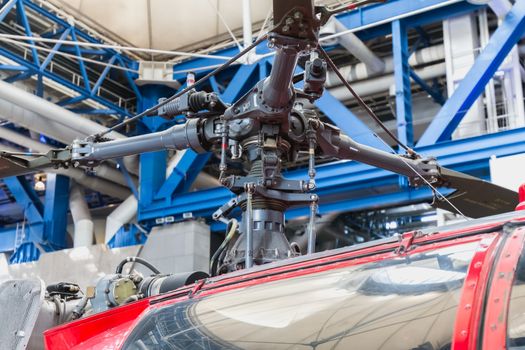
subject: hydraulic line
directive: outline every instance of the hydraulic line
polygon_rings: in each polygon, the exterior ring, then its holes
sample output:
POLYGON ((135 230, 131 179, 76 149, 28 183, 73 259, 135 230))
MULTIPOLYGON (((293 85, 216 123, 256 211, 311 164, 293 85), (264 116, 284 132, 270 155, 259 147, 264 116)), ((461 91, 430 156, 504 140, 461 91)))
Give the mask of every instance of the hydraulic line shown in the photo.
POLYGON ((214 271, 215 269, 215 262, 219 263, 218 259, 220 255, 224 250, 232 239, 233 239, 236 234, 238 226, 238 222, 236 219, 232 219, 228 222, 228 226, 226 231, 227 233, 225 239, 213 255, 210 261, 210 273, 211 275, 215 275, 216 271, 214 271))
POLYGON ((157 268, 147 261, 141 258, 137 257, 127 257, 126 259, 122 260, 119 264, 116 269, 116 274, 121 274, 125 265, 129 262, 133 262, 138 263, 146 267, 150 270, 155 274, 161 274, 161 273, 157 268))

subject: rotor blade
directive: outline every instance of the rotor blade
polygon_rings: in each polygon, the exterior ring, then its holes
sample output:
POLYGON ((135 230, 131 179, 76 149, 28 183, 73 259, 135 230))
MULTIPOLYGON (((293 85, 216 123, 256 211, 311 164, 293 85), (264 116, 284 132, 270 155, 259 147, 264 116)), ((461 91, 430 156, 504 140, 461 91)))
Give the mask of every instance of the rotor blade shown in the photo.
MULTIPOLYGON (((457 190, 445 197, 466 216, 476 218, 504 213, 514 211, 519 201, 517 192, 508 189, 494 184, 476 177, 472 176, 445 168, 440 168, 441 178, 446 186, 457 190)), ((454 212, 457 210, 444 200, 436 199, 432 206, 454 212)))
POLYGON ((24 167, 7 159, 0 157, 0 178, 7 178, 5 177, 24 175, 30 173, 35 170, 24 167))
POLYGON ((20 153, 0 151, 0 178, 12 176, 16 176, 30 173, 40 169, 51 167, 56 167, 62 165, 67 166, 70 160, 70 154, 69 150, 61 149, 56 150, 51 150, 45 154, 38 154, 32 155, 29 153, 25 154, 21 152, 20 153))

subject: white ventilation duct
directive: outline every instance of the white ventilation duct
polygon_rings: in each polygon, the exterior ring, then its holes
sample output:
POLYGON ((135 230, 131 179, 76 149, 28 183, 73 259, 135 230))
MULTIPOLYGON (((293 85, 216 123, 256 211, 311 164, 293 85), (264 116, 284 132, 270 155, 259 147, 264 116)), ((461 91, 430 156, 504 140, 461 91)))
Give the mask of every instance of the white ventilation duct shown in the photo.
POLYGON ((129 223, 135 216, 137 212, 138 208, 138 204, 137 200, 134 195, 131 195, 112 211, 110 215, 108 215, 106 220, 105 237, 105 243, 107 244, 123 225, 129 223))
MULTIPOLYGON (((392 74, 354 83, 352 86, 358 95, 363 96, 367 96, 386 91, 388 91, 393 84, 395 84, 395 79, 393 74, 392 74)), ((446 67, 445 63, 438 63, 438 64, 427 66, 423 68, 414 70, 419 77, 425 80, 445 76, 446 72, 446 67)), ((341 101, 348 101, 354 99, 354 98, 344 86, 331 88, 329 92, 336 98, 341 101)))
POLYGON ((94 226, 89 209, 85 200, 84 190, 76 183, 72 183, 69 196, 69 207, 73 219, 74 227, 73 243, 74 247, 85 247, 93 245, 94 230, 94 226))
MULTIPOLYGON (((422 65, 444 60, 445 58, 444 46, 442 44, 438 45, 432 46, 414 52, 409 58, 409 65, 415 67, 422 65)), ((339 69, 342 75, 350 82, 358 81, 368 79, 379 75, 370 71, 365 63, 357 63, 359 64, 340 67, 339 69)), ((329 71, 327 75, 326 87, 329 88, 343 85, 334 72, 329 71)), ((384 61, 385 66, 383 74, 389 74, 394 72, 394 68, 393 57, 386 57, 384 61)))
MULTIPOLYGON (((372 73, 376 74, 381 73, 385 70, 385 64, 381 58, 380 58, 371 50, 353 33, 347 33, 336 38, 322 42, 322 46, 329 46, 338 43, 366 65, 367 69, 372 73)), ((320 31, 320 37, 326 36, 342 32, 348 29, 334 17, 332 17, 320 31)))
MULTIPOLYGON (((36 131, 59 141, 67 144, 71 143, 74 139, 84 137, 101 132, 108 128, 82 117, 68 110, 42 98, 34 95, 4 81, 0 81, 0 117, 22 126, 30 130, 36 131)), ((138 170, 137 156, 125 157, 125 162, 129 171, 136 174, 138 170)), ((114 139, 122 139, 127 137, 117 132, 111 132, 107 136, 114 139)))
MULTIPOLYGON (((42 117, 70 127, 78 133, 83 136, 105 131, 107 128, 90 120, 83 118, 76 114, 66 109, 44 99, 23 90, 11 84, 0 80, 0 98, 6 100, 23 108, 38 114, 42 117)), ((114 139, 121 139, 126 136, 116 132, 110 132, 107 136, 114 139)))

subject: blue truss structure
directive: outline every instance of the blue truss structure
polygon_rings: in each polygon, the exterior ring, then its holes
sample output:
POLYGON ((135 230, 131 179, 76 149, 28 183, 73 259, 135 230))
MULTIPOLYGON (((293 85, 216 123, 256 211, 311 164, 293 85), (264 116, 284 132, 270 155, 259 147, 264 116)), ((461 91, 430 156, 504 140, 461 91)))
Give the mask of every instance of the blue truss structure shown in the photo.
POLYGON ((35 34, 28 16, 37 16, 46 20, 53 29, 42 34, 42 38, 64 40, 77 42, 81 45, 68 45, 57 43, 50 48, 31 40, 26 41, 26 49, 17 51, 10 41, 3 41, 0 47, 0 55, 9 59, 13 64, 0 65, 0 70, 7 71, 13 71, 18 73, 5 80, 11 82, 37 77, 37 84, 36 94, 42 96, 44 87, 43 78, 47 78, 73 91, 76 95, 57 103, 65 107, 89 99, 94 101, 105 107, 96 109, 86 107, 81 113, 106 114, 114 114, 122 117, 131 116, 135 110, 135 98, 140 104, 141 94, 134 80, 137 76, 136 71, 138 63, 115 50, 103 48, 97 49, 86 49, 80 43, 88 43, 101 44, 100 40, 84 32, 62 18, 41 6, 29 0, 3 0, 0 7, 0 24, 10 15, 16 15, 16 21, 19 26, 24 29, 23 33, 9 33, 24 35, 30 37, 35 34), (128 102, 121 96, 114 95, 109 89, 103 86, 113 74, 123 74, 128 86, 121 86, 123 90, 128 90, 134 101, 128 102), (71 58, 66 66, 55 62, 60 57, 71 58), (96 60, 100 64, 94 64, 92 60, 96 60))
MULTIPOLYGON (((392 34, 396 88, 396 114, 399 137, 410 145, 413 141, 410 87, 410 78, 418 84, 443 107, 424 135, 416 145, 416 151, 422 154, 436 156, 442 165, 489 179, 489 160, 492 155, 503 156, 525 152, 525 128, 512 130, 465 139, 449 141, 451 133, 461 120, 465 111, 479 95, 500 64, 525 31, 525 3, 518 1, 493 35, 487 47, 482 51, 471 70, 453 95, 446 102, 442 95, 415 74, 408 64, 409 52, 407 30, 455 16, 465 14, 484 8, 464 1, 452 2, 444 0, 390 0, 385 3, 373 5, 337 16, 338 20, 364 40, 392 34)), ((167 151, 141 154, 140 186, 137 192, 139 203, 138 221, 146 227, 179 220, 190 213, 195 217, 210 218, 212 212, 233 196, 228 190, 220 187, 192 192, 187 191, 212 154, 198 155, 191 151, 185 152, 174 170, 166 177, 167 151)), ((321 199, 320 213, 380 208, 430 200, 433 194, 426 188, 412 189, 403 185, 396 174, 354 162, 342 161, 317 166, 317 191, 321 199)), ((256 82, 269 74, 272 62, 271 56, 254 64, 234 66, 210 80, 209 88, 217 92, 226 101, 233 101, 244 93, 256 82)), ((371 130, 328 92, 315 105, 340 128, 358 141, 379 148, 386 149, 385 145, 376 138, 371 130)), ((187 71, 193 71, 202 76, 210 70, 205 68, 223 63, 221 59, 199 58, 185 61, 174 66, 173 78, 184 82, 187 71)), ((143 110, 157 102, 158 98, 171 95, 174 91, 164 86, 152 85, 133 89, 137 97, 137 111, 143 110)), ((60 82, 51 72, 39 68, 45 61, 36 64, 29 55, 24 62, 14 60, 20 67, 4 66, 0 69, 19 70, 20 75, 29 70, 60 82)), ((146 238, 134 228, 120 231, 111 243, 112 247, 140 243, 146 238)), ((161 118, 153 117, 143 121, 144 132, 162 130, 171 124, 161 118)), ((9 251, 15 247, 16 235, 10 230, 0 234, 3 243, 0 250, 9 251)), ((108 60, 126 67, 136 67, 136 63, 121 55, 117 59, 110 53, 105 56, 108 60)), ((307 208, 296 208, 287 212, 287 219, 307 215, 307 208)), ((288 177, 296 179, 306 178, 306 170, 295 170, 287 173, 288 177)), ((232 56, 238 52, 236 46, 215 52, 221 56, 232 56)), ((89 89, 81 84, 73 89, 92 97, 93 81, 89 89)), ((102 105, 125 116, 130 110, 120 111, 110 106, 107 99, 102 105)), ((34 10, 36 6, 27 0, 14 0, 34 10)), ((21 204, 30 203, 30 196, 26 195, 16 199, 21 204)), ((70 29, 83 40, 92 40, 76 29, 70 29)), ((256 48, 259 55, 269 52, 264 44, 256 48)), ((29 255, 19 245, 20 261, 29 255)), ((212 223, 212 229, 219 229, 220 225, 212 223)), ((13 53, 0 51, 8 58, 13 53)), ((46 236, 41 237, 39 242, 46 242, 46 236)), ((4 2, 4 7, 13 2, 4 2)), ((134 77, 130 74, 130 85, 134 77)))

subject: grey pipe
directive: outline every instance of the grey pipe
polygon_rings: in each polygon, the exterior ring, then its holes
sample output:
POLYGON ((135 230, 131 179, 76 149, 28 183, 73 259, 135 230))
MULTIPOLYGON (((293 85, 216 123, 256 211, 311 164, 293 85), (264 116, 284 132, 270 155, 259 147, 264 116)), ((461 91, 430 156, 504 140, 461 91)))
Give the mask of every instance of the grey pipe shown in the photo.
MULTIPOLYGON (((67 144, 71 143, 74 139, 81 138, 106 130, 104 126, 80 116, 66 109, 44 99, 34 95, 6 82, 0 81, 0 117, 31 130, 41 133, 63 143, 67 144)), ((138 174, 138 156, 124 158, 125 165, 131 173, 138 174)), ((127 137, 117 132, 112 132, 107 136, 116 139, 124 139, 127 137)))
MULTIPOLYGON (((66 109, 44 99, 23 90, 9 83, 0 80, 0 98, 8 101, 27 110, 38 114, 45 119, 51 120, 60 124, 68 126, 82 135, 88 135, 100 132, 105 131, 106 127, 84 118, 66 109)), ((107 136, 114 139, 121 139, 126 136, 116 132, 110 132, 107 136)))
POLYGON ((73 182, 70 189, 69 200, 69 206, 74 225, 74 232, 73 239, 74 247, 86 247, 92 245, 94 234, 94 226, 89 209, 86 202, 83 189, 77 184, 73 182))
MULTIPOLYGON (((352 84, 353 89, 361 96, 367 96, 386 91, 395 83, 394 75, 391 74, 364 81, 357 82, 352 84)), ((439 63, 434 65, 428 66, 420 69, 416 69, 415 71, 423 80, 444 76, 446 73, 446 67, 445 63, 439 63)), ((346 101, 353 100, 354 98, 343 85, 328 90, 334 97, 341 101, 346 101)))
MULTIPOLYGON (((383 59, 384 65, 383 71, 378 73, 369 68, 366 63, 361 63, 340 67, 340 70, 343 76, 350 82, 354 82, 368 79, 374 77, 382 77, 394 72, 393 57, 387 57, 383 59)), ((414 52, 409 58, 409 64, 413 67, 440 61, 444 61, 445 57, 444 47, 442 43, 439 45, 431 46, 414 52)), ((334 72, 329 71, 327 74, 326 87, 330 88, 343 85, 342 84, 334 72)))
MULTIPOLYGON (((370 71, 377 74, 382 73, 385 69, 385 63, 353 33, 348 33, 338 38, 339 44, 349 51, 353 55, 359 59, 363 64, 365 64, 370 71)), ((333 18, 335 32, 338 33, 347 30, 347 28, 335 18, 333 18)))

